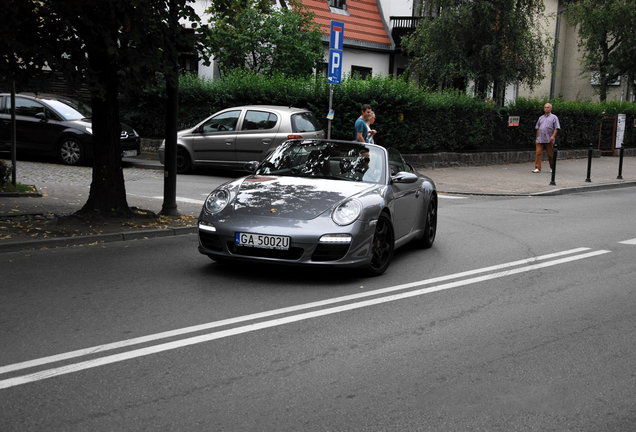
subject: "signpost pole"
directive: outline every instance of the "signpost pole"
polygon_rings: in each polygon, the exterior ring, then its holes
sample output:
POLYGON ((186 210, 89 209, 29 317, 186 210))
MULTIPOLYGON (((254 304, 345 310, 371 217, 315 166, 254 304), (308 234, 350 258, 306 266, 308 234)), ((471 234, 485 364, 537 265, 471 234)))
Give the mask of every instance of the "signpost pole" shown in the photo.
POLYGON ((11 146, 12 168, 12 183, 14 186, 17 184, 16 177, 16 166, 17 144, 17 138, 16 136, 17 130, 15 114, 15 81, 12 81, 11 96, 10 95, 11 111, 11 146))
MULTIPOLYGON (((330 87, 329 106, 329 113, 333 112, 332 111, 333 97, 333 91, 334 85, 330 83, 330 87)), ((327 138, 329 141, 331 138, 331 123, 332 121, 329 117, 328 121, 328 125, 327 138)))

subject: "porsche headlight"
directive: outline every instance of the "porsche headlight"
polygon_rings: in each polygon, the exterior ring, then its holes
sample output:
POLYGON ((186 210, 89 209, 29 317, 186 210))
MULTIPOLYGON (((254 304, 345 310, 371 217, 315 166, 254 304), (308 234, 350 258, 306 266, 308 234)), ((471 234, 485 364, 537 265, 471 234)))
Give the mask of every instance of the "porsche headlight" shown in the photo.
POLYGON ((361 202, 355 199, 351 199, 344 202, 335 208, 332 214, 332 220, 338 225, 343 226, 348 225, 354 222, 360 215, 362 211, 363 206, 361 202))
POLYGON ((209 194, 204 204, 204 208, 205 212, 209 214, 213 214, 217 213, 221 211, 226 207, 229 202, 230 198, 230 194, 228 190, 224 188, 218 189, 209 194))

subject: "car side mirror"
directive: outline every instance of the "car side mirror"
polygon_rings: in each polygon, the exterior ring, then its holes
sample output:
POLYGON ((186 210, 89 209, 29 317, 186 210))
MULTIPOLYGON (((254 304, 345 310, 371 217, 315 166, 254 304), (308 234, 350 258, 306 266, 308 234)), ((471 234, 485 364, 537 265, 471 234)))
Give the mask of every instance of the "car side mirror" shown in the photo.
POLYGON ((41 112, 40 112, 35 115, 36 118, 42 121, 47 121, 45 113, 41 112))
POLYGON ((244 169, 249 172, 252 173, 254 173, 258 167, 259 166, 259 162, 257 161, 251 161, 244 164, 244 169))
POLYGON ((401 171, 396 174, 397 175, 392 176, 392 182, 395 183, 413 183, 417 182, 418 178, 417 174, 406 172, 401 171))

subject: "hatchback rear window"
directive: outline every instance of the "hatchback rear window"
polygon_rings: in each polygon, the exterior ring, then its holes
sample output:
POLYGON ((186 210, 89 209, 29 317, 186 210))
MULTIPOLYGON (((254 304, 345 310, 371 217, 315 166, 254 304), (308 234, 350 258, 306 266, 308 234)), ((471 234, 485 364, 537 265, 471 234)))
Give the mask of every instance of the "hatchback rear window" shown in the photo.
POLYGON ((315 117, 313 113, 309 112, 304 112, 302 113, 291 115, 292 131, 295 133, 311 132, 323 130, 321 126, 315 117))

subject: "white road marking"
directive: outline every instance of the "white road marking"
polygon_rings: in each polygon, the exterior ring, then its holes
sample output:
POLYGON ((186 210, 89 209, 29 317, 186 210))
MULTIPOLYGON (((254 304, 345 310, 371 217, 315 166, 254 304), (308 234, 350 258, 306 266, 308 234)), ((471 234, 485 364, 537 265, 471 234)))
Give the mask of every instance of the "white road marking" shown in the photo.
MULTIPOLYGON (((177 197, 174 199, 178 202, 190 203, 195 204, 199 204, 203 205, 205 201, 203 200, 190 199, 190 198, 177 197)), ((153 197, 151 198, 158 199, 162 199, 165 197, 161 196, 157 196, 159 197, 153 197)))
MULTIPOLYGON (((181 197, 177 197, 174 199, 178 202, 181 202, 194 204, 198 204, 202 205, 206 202, 203 200, 199 200, 181 197)), ((152 197, 140 195, 133 194, 128 194, 128 195, 142 198, 155 199, 162 200, 165 198, 162 196, 156 196, 152 197)))
MULTIPOLYGON (((247 325, 230 329, 112 355, 11 378, 0 381, 0 389, 7 388, 57 376, 178 348, 304 320, 375 305, 449 289, 521 273, 610 253, 606 250, 599 250, 514 269, 501 271, 491 274, 401 293, 300 314, 247 325)), ((172 331, 112 344, 104 345, 3 367, 1 373, 22 369, 61 360, 99 352, 136 343, 141 343, 142 338, 148 341, 185 333, 239 322, 309 308, 373 295, 382 294, 469 275, 507 268, 513 266, 589 250, 589 248, 581 248, 490 267, 427 280, 410 283, 359 294, 260 313, 172 331)))
POLYGON ((621 244, 632 245, 636 245, 636 239, 630 239, 632 240, 628 240, 619 242, 621 244))
POLYGON ((59 361, 102 352, 157 340, 239 323, 252 320, 314 308, 325 306, 332 304, 355 300, 366 297, 378 295, 445 281, 503 269, 573 254, 590 250, 589 248, 577 248, 574 249, 516 261, 458 273, 396 286, 345 296, 278 309, 233 318, 159 333, 92 347, 37 359, 0 367, 0 374, 42 365, 59 361))
MULTIPOLYGON (((203 205, 205 202, 205 200, 199 200, 187 198, 180 197, 176 197, 176 201, 179 202, 190 203, 195 204, 199 204, 203 205)), ((446 199, 469 199, 465 196, 449 195, 443 194, 439 194, 438 197, 446 199)), ((152 197, 132 194, 127 195, 143 198, 156 199, 162 200, 165 198, 162 196, 156 196, 152 197)), ((202 194, 202 196, 207 196, 210 194, 202 194)))
POLYGON ((441 194, 437 195, 441 198, 452 199, 466 199, 469 197, 463 196, 451 195, 439 193, 441 194))

